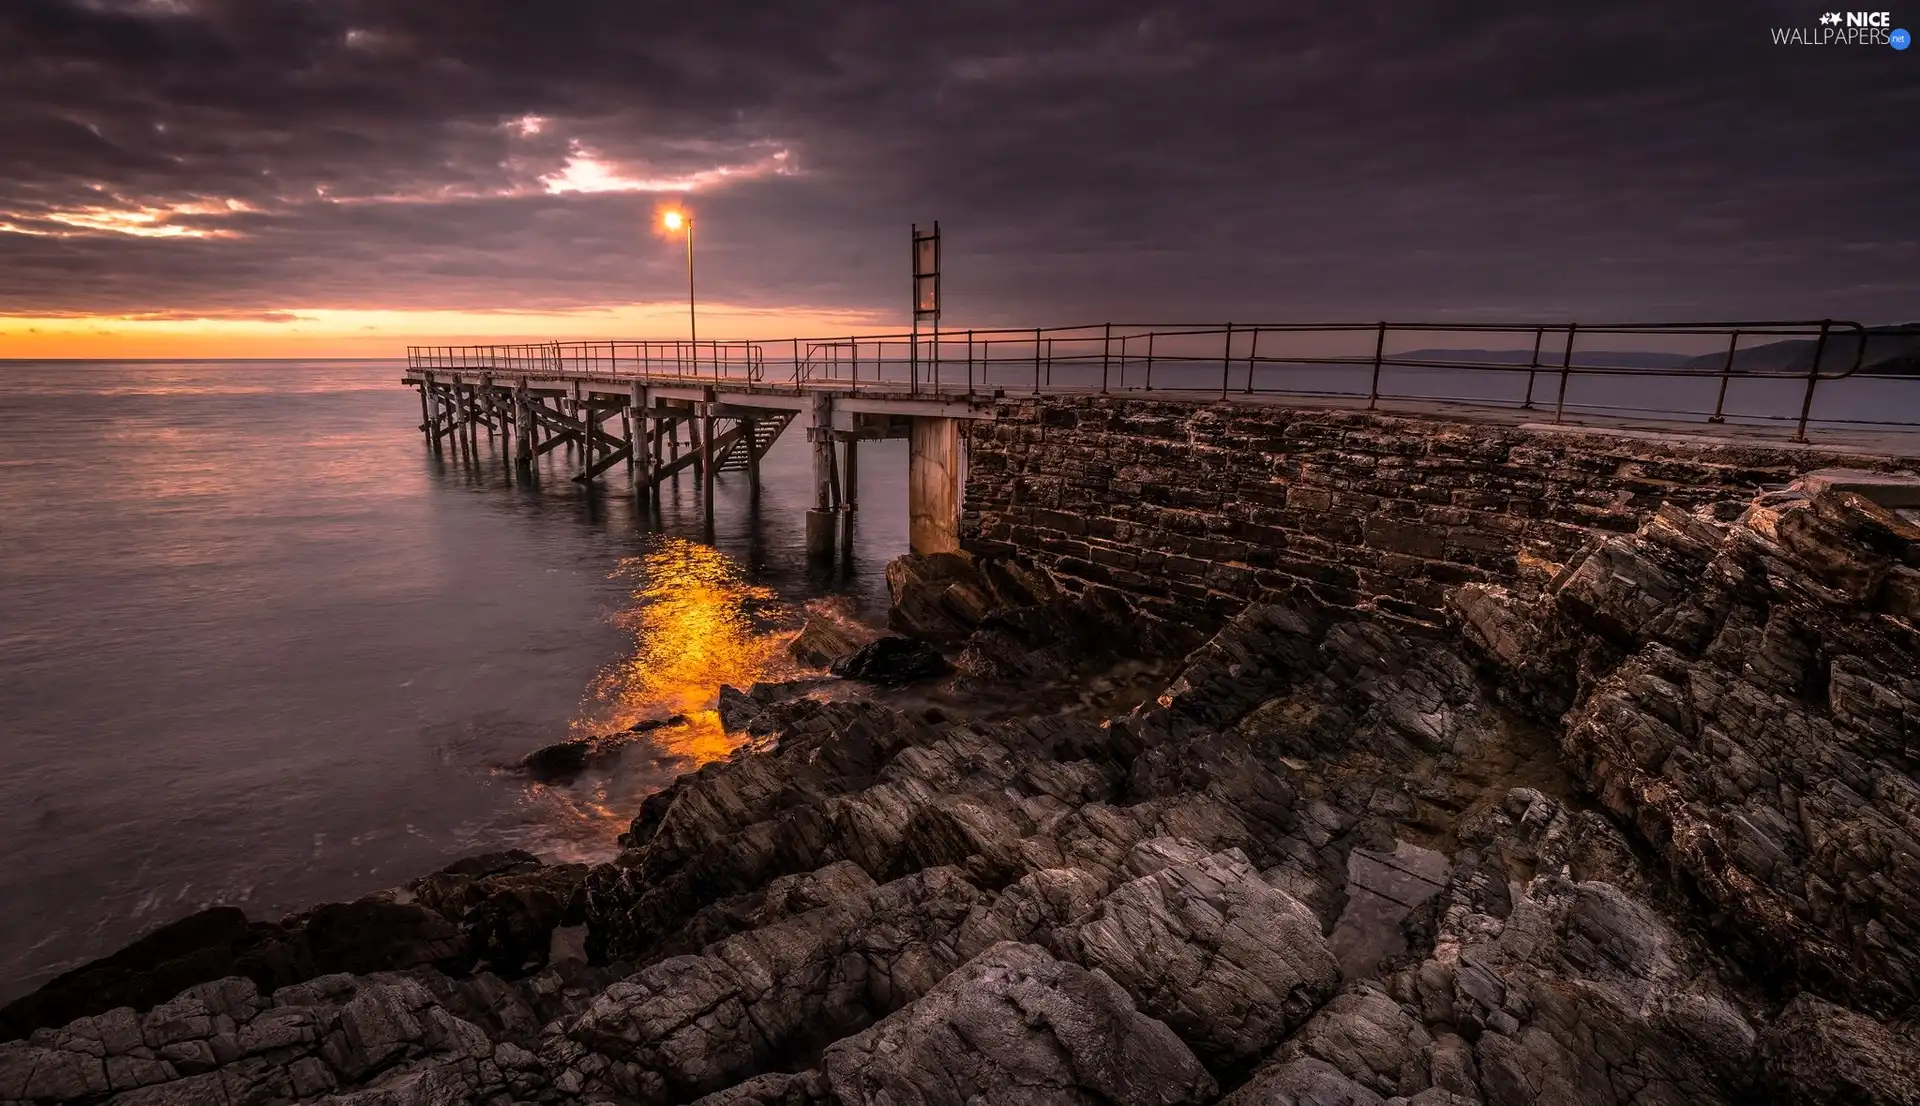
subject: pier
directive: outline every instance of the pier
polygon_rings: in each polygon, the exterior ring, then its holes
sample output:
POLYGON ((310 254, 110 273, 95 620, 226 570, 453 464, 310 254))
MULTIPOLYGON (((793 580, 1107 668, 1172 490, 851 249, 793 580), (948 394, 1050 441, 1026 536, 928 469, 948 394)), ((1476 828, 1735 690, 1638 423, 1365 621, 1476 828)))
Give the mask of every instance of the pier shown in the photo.
POLYGON ((475 456, 482 435, 502 443, 516 473, 533 480, 537 458, 561 448, 577 464, 572 479, 587 484, 623 468, 638 507, 655 502, 661 483, 687 471, 700 481, 709 522, 716 474, 741 472, 757 499, 760 463, 773 443, 794 427, 806 435, 812 458, 812 495, 806 516, 807 553, 828 560, 852 538, 861 440, 908 439, 910 550, 924 554, 958 550, 968 442, 976 427, 996 421, 1007 400, 1046 395, 1142 394, 1194 404, 1299 404, 1441 414, 1510 425, 1584 425, 1807 444, 1810 427, 1825 444, 1860 444, 1890 435, 1909 440, 1920 425, 1920 375, 1875 372, 1871 345, 1883 335, 1851 322, 1824 321, 1583 325, 1410 323, 1101 325, 755 341, 589 341, 409 347, 404 384, 419 390, 422 432, 433 450, 475 456), (1857 417, 1816 415, 1815 400, 1842 381, 1874 382, 1902 397, 1857 417), (1656 366, 1632 347, 1683 352, 1656 366), (1466 343, 1511 349, 1450 349, 1466 343))

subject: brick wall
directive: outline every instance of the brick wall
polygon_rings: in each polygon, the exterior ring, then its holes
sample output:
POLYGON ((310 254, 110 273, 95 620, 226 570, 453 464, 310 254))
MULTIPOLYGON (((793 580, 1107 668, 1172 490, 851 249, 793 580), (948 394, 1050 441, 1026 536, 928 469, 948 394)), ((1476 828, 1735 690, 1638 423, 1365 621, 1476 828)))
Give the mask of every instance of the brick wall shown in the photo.
POLYGON ((1015 553, 1048 568, 1068 588, 1115 588, 1160 614, 1211 623, 1252 600, 1306 590, 1324 601, 1437 622, 1444 589, 1467 581, 1496 581, 1528 590, 1539 587, 1595 531, 1629 531, 1662 502, 1743 504, 1755 489, 1822 467, 1891 468, 1882 459, 1802 448, 1704 443, 1577 431, 1536 430, 1442 418, 1247 404, 1202 404, 1107 397, 1054 397, 1003 403, 997 421, 973 426, 963 525, 964 544, 979 553, 1015 553))

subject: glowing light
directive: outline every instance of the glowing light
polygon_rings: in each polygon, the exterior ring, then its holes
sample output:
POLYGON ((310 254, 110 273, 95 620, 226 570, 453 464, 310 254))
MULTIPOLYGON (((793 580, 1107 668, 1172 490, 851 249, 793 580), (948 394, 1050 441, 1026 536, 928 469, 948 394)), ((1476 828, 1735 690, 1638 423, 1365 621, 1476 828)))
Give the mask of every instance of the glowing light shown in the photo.
POLYGON ((734 563, 713 547, 669 537, 654 551, 624 563, 616 574, 635 580, 634 606, 616 620, 634 636, 633 656, 603 672, 593 690, 593 704, 575 724, 577 733, 604 733, 646 718, 681 714, 687 723, 654 732, 666 750, 691 760, 695 766, 728 755, 739 743, 721 727, 716 706, 719 685, 748 686, 792 665, 784 660, 783 648, 791 634, 761 629, 752 622, 751 605, 776 598, 771 590, 746 584, 734 563))
POLYGON ((669 231, 678 231, 683 226, 683 216, 678 210, 670 210, 663 215, 663 224, 669 231))

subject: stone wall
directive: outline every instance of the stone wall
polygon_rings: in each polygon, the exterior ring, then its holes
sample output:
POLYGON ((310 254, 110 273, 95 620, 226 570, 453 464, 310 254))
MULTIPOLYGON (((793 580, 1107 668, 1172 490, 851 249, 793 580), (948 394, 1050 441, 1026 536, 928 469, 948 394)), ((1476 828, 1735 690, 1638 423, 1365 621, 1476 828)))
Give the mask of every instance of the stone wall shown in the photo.
POLYGON ((973 426, 963 525, 964 544, 977 553, 1016 554, 1050 569, 1066 588, 1113 588, 1158 614, 1211 623, 1253 601, 1308 591, 1322 601, 1436 623, 1444 589, 1468 582, 1506 583, 1524 594, 1537 591, 1595 531, 1631 532, 1664 501, 1689 508, 1722 501, 1737 511, 1755 490, 1821 467, 1898 468, 1885 459, 1808 448, 1577 429, 1531 429, 1458 419, 1259 404, 1180 402, 1109 397, 1052 397, 1002 403, 997 421, 973 426))

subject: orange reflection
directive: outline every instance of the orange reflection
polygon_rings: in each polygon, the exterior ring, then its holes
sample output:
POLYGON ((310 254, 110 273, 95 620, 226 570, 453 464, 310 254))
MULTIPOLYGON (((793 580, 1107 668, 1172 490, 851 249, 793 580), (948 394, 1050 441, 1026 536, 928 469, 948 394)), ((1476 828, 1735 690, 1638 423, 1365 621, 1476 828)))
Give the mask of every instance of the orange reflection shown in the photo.
POLYGON ((693 767, 726 756, 740 743, 723 732, 715 706, 721 683, 745 688, 790 666, 782 649, 792 634, 756 627, 750 606, 775 600, 775 592, 745 583, 733 561, 712 547, 677 538, 664 538, 653 552, 623 561, 614 575, 635 581, 634 606, 617 616, 617 622, 634 634, 633 656, 604 670, 594 684, 584 716, 573 723, 576 733, 603 733, 624 729, 641 720, 683 713, 689 722, 658 731, 655 735, 667 751, 689 758, 693 767))

